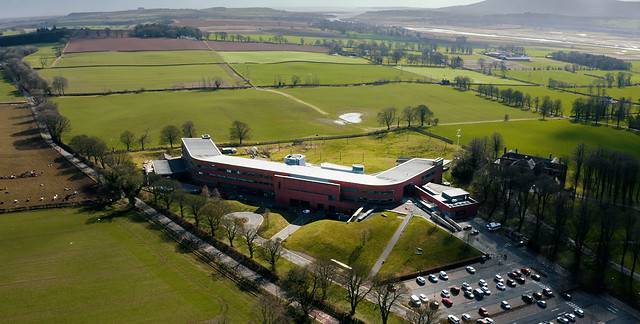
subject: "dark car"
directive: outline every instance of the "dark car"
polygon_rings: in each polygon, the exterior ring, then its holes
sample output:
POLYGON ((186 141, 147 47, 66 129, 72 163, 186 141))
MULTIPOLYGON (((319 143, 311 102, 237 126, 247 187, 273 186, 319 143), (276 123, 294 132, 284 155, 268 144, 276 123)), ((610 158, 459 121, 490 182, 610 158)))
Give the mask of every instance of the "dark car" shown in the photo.
POLYGON ((530 304, 532 304, 534 301, 533 297, 529 295, 522 295, 522 299, 525 303, 530 304))
POLYGON ((488 317, 489 315, 489 313, 487 309, 483 307, 481 307, 478 312, 480 316, 484 317, 488 317))
POLYGON ((519 277, 515 279, 517 283, 523 285, 525 284, 525 280, 524 277, 519 277))
POLYGON ((536 292, 531 295, 537 300, 541 300, 543 297, 542 293, 540 292, 536 292))
POLYGON ((531 274, 531 270, 528 268, 523 268, 520 270, 524 275, 529 276, 531 274))
POLYGON ((508 279, 506 283, 507 283, 507 286, 512 287, 516 287, 516 283, 515 280, 511 279, 508 279))
POLYGON ((453 303, 451 299, 447 298, 443 298, 442 300, 442 304, 446 306, 447 307, 452 307, 453 305, 453 303))
POLYGON ((516 273, 514 272, 510 272, 507 274, 509 278, 514 279, 517 277, 516 273))
POLYGON ((568 301, 571 301, 572 299, 572 295, 569 293, 566 292, 561 294, 562 298, 568 301))
POLYGON ((539 281, 541 280, 541 276, 538 274, 532 274, 531 277, 531 279, 535 281, 539 281))
POLYGON ((454 295, 458 295, 460 292, 460 288, 455 286, 450 288, 450 292, 454 295))
POLYGON ((548 297, 553 297, 554 295, 550 288, 546 288, 544 289, 543 290, 543 294, 548 297))

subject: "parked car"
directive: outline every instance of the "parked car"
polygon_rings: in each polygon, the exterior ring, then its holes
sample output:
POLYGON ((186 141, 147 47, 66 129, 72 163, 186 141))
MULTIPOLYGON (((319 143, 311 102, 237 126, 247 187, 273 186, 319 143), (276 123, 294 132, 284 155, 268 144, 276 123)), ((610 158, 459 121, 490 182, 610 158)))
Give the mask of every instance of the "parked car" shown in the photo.
POLYGON ((515 280, 511 279, 508 279, 506 283, 508 285, 506 286, 512 287, 516 287, 516 283, 515 280))
POLYGON ((571 322, 576 322, 577 318, 576 319, 576 315, 569 313, 564 315, 566 316, 565 317, 571 322))
POLYGON ((476 273, 476 269, 475 268, 471 266, 467 266, 466 269, 467 272, 471 274, 475 274, 476 273))
POLYGON ((452 307, 453 305, 453 301, 449 298, 443 298, 442 300, 442 304, 446 306, 447 307, 452 307))
POLYGON ((470 234, 474 236, 478 235, 479 233, 480 232, 476 229, 472 229, 474 230, 471 230, 470 234))
POLYGON ((464 232, 465 231, 469 231, 473 229, 474 228, 470 225, 467 225, 463 227, 464 232))
POLYGON ((416 279, 417 284, 421 285, 425 285, 426 283, 426 281, 424 277, 420 276, 419 275, 416 279))
POLYGON ((497 283, 496 287, 497 289, 502 291, 506 290, 506 285, 505 287, 504 283, 500 282, 498 283, 497 283))
POLYGON ((474 299, 475 297, 474 293, 472 292, 474 291, 468 290, 466 292, 465 290, 464 296, 469 299, 474 299))
POLYGON ((487 286, 483 286, 481 289, 486 296, 492 295, 491 294, 491 292, 487 286))
POLYGON ((463 290, 467 290, 472 288, 471 287, 467 282, 463 282, 461 286, 463 290))
POLYGON ((526 281, 525 281, 524 277, 518 277, 514 280, 519 284, 524 285, 526 281))
POLYGON ((508 301, 502 301, 500 305, 503 309, 508 310, 512 309, 510 304, 508 301))
POLYGON ((442 289, 440 296, 441 294, 441 297, 445 298, 449 298, 451 295, 449 291, 445 289, 443 291, 442 289))
POLYGON ((433 301, 432 303, 431 301, 430 307, 433 309, 438 309, 440 305, 438 301, 433 301))
POLYGON ((566 292, 561 294, 562 298, 568 301, 571 301, 572 299, 572 295, 569 293, 566 292))
POLYGON ((501 223, 492 222, 487 224, 486 225, 487 230, 492 231, 496 231, 501 229, 502 227, 501 223))
POLYGON ((448 319, 449 323, 454 324, 460 324, 460 319, 453 315, 448 315, 448 319))
POLYGON ((494 281, 497 282, 503 282, 504 280, 502 276, 498 274, 496 274, 494 278, 494 281))
POLYGON ((542 293, 538 292, 534 292, 532 296, 537 300, 541 300, 543 297, 542 293))
POLYGON ((429 302, 429 301, 428 297, 424 294, 420 294, 419 297, 420 301, 425 304, 429 302))
POLYGON ((538 300, 537 303, 538 306, 542 308, 546 308, 547 306, 547 305, 546 301, 542 300, 538 300))
POLYGON ((524 294, 525 295, 521 295, 523 296, 521 297, 524 302, 528 304, 532 304, 534 302, 534 298, 532 296, 524 294))
POLYGON ((470 321, 471 320, 471 316, 469 314, 465 313, 461 315, 461 319, 466 322, 470 321))
POLYGON ((531 274, 531 270, 528 268, 523 268, 520 270, 524 275, 529 276, 531 274))
POLYGON ((439 275, 440 279, 444 280, 448 280, 449 278, 446 272, 444 271, 440 271, 439 275))
POLYGON ((541 280, 541 276, 538 274, 532 274, 531 277, 531 279, 535 281, 539 281, 541 280))
POLYGON ((458 295, 460 292, 460 288, 455 286, 454 286, 450 288, 450 292, 454 295, 458 295))
POLYGON ((487 282, 483 279, 480 279, 478 283, 480 287, 481 285, 481 287, 483 286, 487 286, 487 282))
POLYGON ((428 280, 432 282, 433 283, 439 282, 438 281, 438 277, 433 274, 429 274, 428 276, 428 280))
POLYGON ((489 313, 487 309, 483 307, 480 307, 478 312, 480 316, 484 317, 488 317, 489 315, 489 313))
POLYGON ((568 324, 569 322, 569 320, 563 316, 557 316, 556 320, 557 320, 558 323, 563 324, 568 324))
POLYGON ((574 313, 579 317, 581 318, 584 317, 585 314, 583 310, 579 308, 575 308, 577 309, 574 309, 574 313))
POLYGON ((483 298, 485 295, 484 291, 479 288, 478 288, 473 291, 473 292, 476 298, 479 299, 483 299, 483 298))
POLYGON ((411 295, 410 298, 410 303, 412 306, 419 307, 423 304, 422 303, 417 295, 411 295))
POLYGON ((544 288, 542 292, 545 296, 549 297, 553 297, 554 295, 551 289, 547 288, 544 288))

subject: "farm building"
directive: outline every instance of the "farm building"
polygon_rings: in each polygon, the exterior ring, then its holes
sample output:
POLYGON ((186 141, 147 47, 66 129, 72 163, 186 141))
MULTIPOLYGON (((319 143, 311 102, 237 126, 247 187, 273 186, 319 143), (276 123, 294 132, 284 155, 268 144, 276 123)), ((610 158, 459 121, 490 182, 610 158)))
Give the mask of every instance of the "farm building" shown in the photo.
POLYGON ((342 212, 351 213, 362 206, 383 205, 401 202, 405 196, 412 194, 414 186, 421 186, 431 182, 441 183, 445 161, 441 159, 411 159, 388 170, 374 175, 364 174, 364 166, 358 165, 347 167, 332 164, 310 165, 306 163, 303 155, 291 155, 286 157, 283 163, 225 155, 218 148, 210 138, 183 138, 182 143, 182 157, 188 174, 194 182, 214 186, 223 192, 243 192, 260 195, 273 199, 278 205, 312 209, 330 212, 342 212))
POLYGON ((478 213, 479 203, 472 198, 468 192, 462 189, 442 185, 435 183, 428 183, 422 187, 416 186, 416 194, 419 199, 429 204, 433 204, 436 210, 434 211, 438 211, 444 216, 452 218, 460 218, 473 217, 478 213))

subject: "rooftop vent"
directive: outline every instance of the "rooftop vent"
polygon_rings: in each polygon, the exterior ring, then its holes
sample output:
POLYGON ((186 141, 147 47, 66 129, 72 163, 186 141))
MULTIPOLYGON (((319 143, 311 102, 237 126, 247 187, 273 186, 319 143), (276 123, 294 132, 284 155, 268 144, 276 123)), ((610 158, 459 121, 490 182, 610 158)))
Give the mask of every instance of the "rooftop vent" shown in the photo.
POLYGON ((284 163, 287 165, 300 166, 305 166, 306 164, 305 160, 305 156, 301 154, 289 154, 291 155, 287 155, 284 159, 284 163))

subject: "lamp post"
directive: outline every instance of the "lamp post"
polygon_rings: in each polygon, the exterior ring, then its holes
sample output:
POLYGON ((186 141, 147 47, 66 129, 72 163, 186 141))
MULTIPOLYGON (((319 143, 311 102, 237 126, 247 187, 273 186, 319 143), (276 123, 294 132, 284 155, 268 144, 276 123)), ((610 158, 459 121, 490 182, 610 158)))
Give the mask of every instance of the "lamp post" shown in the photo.
POLYGON ((456 137, 457 135, 457 144, 459 148, 460 145, 460 139, 462 135, 462 133, 461 129, 458 129, 457 132, 456 137))

